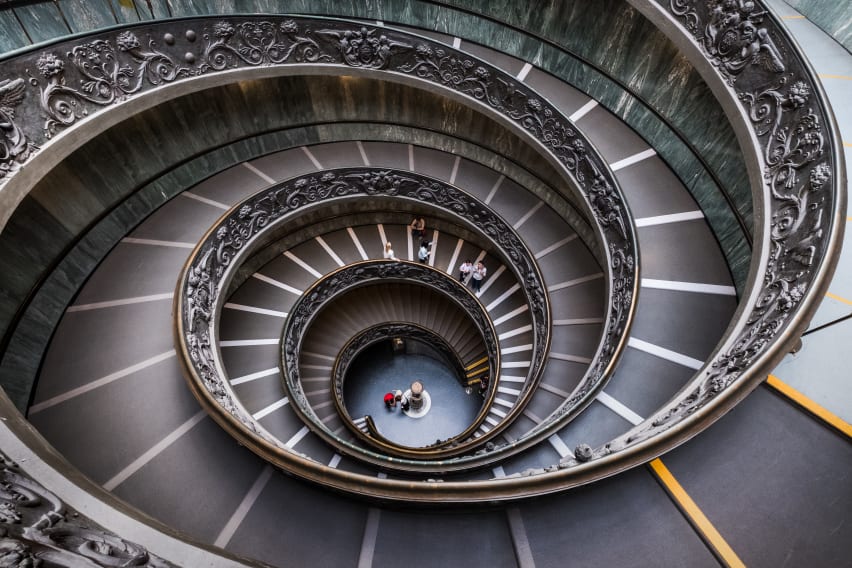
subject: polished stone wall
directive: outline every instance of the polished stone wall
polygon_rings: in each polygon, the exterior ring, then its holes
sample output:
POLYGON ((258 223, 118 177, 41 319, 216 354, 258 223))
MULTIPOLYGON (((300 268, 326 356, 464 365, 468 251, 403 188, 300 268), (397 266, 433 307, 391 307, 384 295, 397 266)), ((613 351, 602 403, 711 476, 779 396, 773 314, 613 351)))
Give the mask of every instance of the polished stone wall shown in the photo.
POLYGON ((242 13, 298 13, 363 18, 431 30, 477 42, 532 63, 590 95, 636 130, 662 157, 694 195, 721 244, 739 289, 747 279, 752 227, 752 201, 746 171, 734 133, 703 80, 666 37, 623 0, 579 0, 538 2, 534 11, 526 3, 512 0, 485 2, 478 0, 377 0, 373 1, 289 0, 164 0, 121 2, 117 0, 57 0, 53 2, 35 2, 0 11, 0 49, 14 49, 38 41, 112 25, 159 18, 242 13))
POLYGON ((785 2, 807 17, 811 21, 831 36, 852 53, 852 3, 847 0, 785 0, 785 2))

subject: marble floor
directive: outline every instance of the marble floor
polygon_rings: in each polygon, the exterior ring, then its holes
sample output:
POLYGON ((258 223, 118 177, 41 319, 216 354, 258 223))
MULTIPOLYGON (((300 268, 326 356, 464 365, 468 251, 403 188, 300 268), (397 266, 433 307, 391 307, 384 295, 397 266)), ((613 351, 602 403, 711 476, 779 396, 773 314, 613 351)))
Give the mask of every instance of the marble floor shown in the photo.
POLYGON ((452 369, 444 363, 426 355, 408 354, 392 354, 388 345, 381 344, 368 349, 357 358, 347 375, 344 392, 344 399, 350 416, 355 419, 368 415, 372 417, 380 433, 391 441, 411 447, 422 447, 459 434, 473 421, 480 409, 483 401, 475 389, 468 395, 452 369), (384 406, 383 397, 386 392, 398 390, 406 391, 415 379, 422 382, 431 399, 431 409, 420 418, 411 418, 398 407, 389 410, 384 406))

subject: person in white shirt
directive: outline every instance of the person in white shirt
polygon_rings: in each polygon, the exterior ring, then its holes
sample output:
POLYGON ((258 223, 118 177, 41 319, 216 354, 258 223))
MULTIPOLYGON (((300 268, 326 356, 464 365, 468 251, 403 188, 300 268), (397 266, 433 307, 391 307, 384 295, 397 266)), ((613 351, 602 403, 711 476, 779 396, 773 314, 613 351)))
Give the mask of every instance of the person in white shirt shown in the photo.
POLYGON ((473 270, 472 277, 473 285, 473 289, 476 294, 479 295, 483 279, 487 276, 487 270, 482 262, 478 262, 473 270))
POLYGON ((460 267, 459 281, 464 282, 468 277, 474 268, 472 263, 468 258, 460 267))
POLYGON ((418 258, 419 262, 423 263, 427 263, 428 259, 429 259, 430 253, 431 242, 423 241, 422 240, 420 248, 418 252, 418 258))
POLYGON ((391 241, 387 241, 384 250, 384 258, 386 259, 397 260, 394 254, 392 247, 391 241))

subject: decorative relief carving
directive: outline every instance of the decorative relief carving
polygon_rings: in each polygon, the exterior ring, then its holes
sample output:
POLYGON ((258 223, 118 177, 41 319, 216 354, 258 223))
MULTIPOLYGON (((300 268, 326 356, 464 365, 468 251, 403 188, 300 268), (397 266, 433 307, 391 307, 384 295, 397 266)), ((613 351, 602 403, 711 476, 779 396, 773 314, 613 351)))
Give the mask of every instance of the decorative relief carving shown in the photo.
POLYGON ((202 35, 209 42, 204 53, 206 61, 199 66, 205 70, 217 70, 236 67, 241 64, 254 65, 268 65, 281 64, 286 62, 303 63, 332 62, 333 58, 321 52, 320 45, 311 37, 312 32, 309 27, 301 31, 299 23, 291 18, 280 22, 262 21, 248 21, 233 23, 224 20, 216 23, 202 35))
POLYGON ((146 552, 144 548, 120 538, 96 525, 75 511, 68 509, 57 496, 24 473, 6 456, 0 453, 1 466, 0 473, 0 566, 30 567, 45 566, 128 566, 154 568, 166 568, 174 565, 146 552))
MULTIPOLYGON (((234 400, 216 361, 212 324, 217 299, 224 275, 248 244, 276 221, 301 209, 328 200, 358 196, 400 197, 427 202, 469 222, 494 241, 524 283, 535 333, 528 381, 522 386, 523 397, 531 392, 544 365, 550 324, 549 306, 543 281, 533 258, 516 232, 492 211, 461 190, 418 174, 368 168, 346 168, 284 182, 249 198, 235 211, 220 221, 218 228, 203 244, 188 266, 183 285, 183 308, 182 315, 185 349, 205 389, 224 410, 267 440, 274 442, 234 400)), ((413 278, 454 297, 458 303, 466 308, 481 329, 489 328, 487 316, 480 311, 478 301, 468 293, 461 294, 456 282, 423 267, 401 263, 379 263, 376 267, 358 266, 351 271, 341 271, 306 292, 289 314, 287 327, 298 331, 283 336, 286 369, 298 368, 299 340, 316 310, 342 289, 368 278, 413 278)), ((311 414, 308 400, 294 382, 291 386, 291 403, 311 414)), ((496 338, 488 336, 486 343, 491 354, 497 351, 496 338)))
POLYGON ((346 64, 353 67, 362 67, 372 69, 382 69, 386 68, 389 58, 394 50, 405 49, 411 49, 410 45, 396 39, 390 39, 387 34, 383 33, 379 30, 362 27, 358 30, 336 30, 330 29, 320 30, 318 33, 335 38, 337 48, 346 64))
POLYGON ((198 74, 198 71, 180 65, 171 57, 156 49, 156 42, 152 39, 147 40, 148 48, 144 49, 138 37, 130 31, 124 31, 117 34, 114 40, 97 39, 74 46, 65 55, 64 59, 51 52, 41 53, 35 65, 46 84, 32 76, 29 83, 40 88, 41 109, 48 117, 44 124, 45 138, 49 138, 61 127, 67 127, 89 114, 91 109, 85 103, 98 106, 104 106, 123 101, 146 87, 156 87, 163 83, 171 82, 181 77, 198 74), (73 69, 74 82, 70 84, 66 76, 73 69))
MULTIPOLYGON (((291 398, 298 401, 302 416, 312 422, 315 430, 323 433, 334 444, 338 437, 318 418, 306 396, 301 381, 300 359, 302 340, 309 336, 313 318, 331 302, 339 299, 352 288, 375 282, 394 280, 416 283, 436 290, 455 301, 475 325, 482 340, 482 348, 489 361, 490 375, 496 379, 492 383, 492 391, 499 375, 499 345, 497 335, 484 308, 467 288, 450 275, 420 264, 396 261, 378 260, 363 262, 337 270, 319 281, 304 294, 291 309, 283 335, 282 359, 286 391, 291 398)), ((395 335, 399 336, 420 338, 456 366, 459 377, 463 376, 463 369, 456 353, 445 340, 427 329, 408 323, 393 323, 376 325, 359 333, 344 346, 334 366, 331 384, 339 408, 344 408, 343 391, 345 373, 352 359, 368 345, 395 335)), ((437 448, 457 445, 462 439, 458 436, 430 447, 437 448)), ((478 426, 486 416, 482 415, 474 426, 478 426)), ((533 384, 535 380, 528 377, 527 385, 533 384)))
POLYGON ((0 80, 0 180, 15 171, 20 165, 26 161, 30 154, 36 147, 28 141, 27 137, 15 121, 15 109, 24 100, 26 85, 22 78, 0 80))
POLYGON ((758 9, 759 4, 752 0, 706 0, 703 7, 693 0, 670 0, 670 8, 674 14, 683 18, 686 26, 693 34, 702 46, 708 58, 720 71, 729 83, 733 84, 737 76, 749 66, 754 66, 773 73, 785 72, 784 57, 771 37, 767 27, 763 26, 767 11, 758 9))
POLYGON ((596 457, 618 451, 663 432, 700 409, 743 376, 758 359, 766 354, 784 331, 812 285, 820 262, 827 257, 826 226, 837 198, 830 189, 833 173, 824 106, 819 100, 811 101, 813 90, 808 72, 795 57, 785 55, 772 38, 785 38, 753 0, 709 0, 704 3, 670 0, 670 9, 674 15, 682 17, 687 28, 730 84, 748 115, 763 158, 763 175, 769 212, 770 236, 768 260, 763 270, 760 295, 748 312, 744 327, 730 347, 715 357, 689 390, 659 412, 645 425, 597 450, 596 457))

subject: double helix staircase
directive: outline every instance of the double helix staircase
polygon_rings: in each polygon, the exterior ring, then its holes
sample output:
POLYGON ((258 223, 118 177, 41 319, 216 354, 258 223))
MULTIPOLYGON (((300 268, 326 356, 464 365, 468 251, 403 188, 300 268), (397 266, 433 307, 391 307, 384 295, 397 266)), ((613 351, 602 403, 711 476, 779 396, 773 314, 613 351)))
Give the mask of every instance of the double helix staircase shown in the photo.
MULTIPOLYGON (((402 144, 341 142, 290 150, 233 168, 172 200, 122 242, 93 277, 58 330, 57 345, 79 335, 73 324, 80 315, 104 318, 86 325, 113 329, 127 322, 120 312, 134 309, 134 321, 151 321, 150 331, 135 340, 136 357, 146 361, 170 323, 167 297, 122 306, 92 307, 110 296, 161 297, 188 252, 185 244, 202 235, 219 211, 269 181, 257 174, 275 169, 281 179, 305 174, 306 155, 323 165, 348 166, 363 164, 362 148, 372 166, 399 166, 391 157, 411 153, 424 174, 453 181, 488 204, 518 231, 536 258, 549 290, 554 323, 552 345, 540 384, 520 417, 501 436, 504 444, 524 436, 571 394, 591 360, 601 334, 605 282, 602 269, 574 231, 541 201, 501 175, 454 156, 402 144), (132 264, 139 254, 147 255, 143 266, 173 261, 172 269, 125 271, 117 279, 110 267, 132 264), (208 214, 185 217, 186 208, 208 214)), ((709 282, 726 291, 723 295, 660 289, 643 290, 626 357, 605 390, 585 413, 552 436, 500 465, 504 476, 557 464, 580 444, 598 444, 630 428, 639 412, 670 397, 691 374, 691 365, 659 356, 665 350, 690 354, 696 361, 710 351, 734 308, 733 287, 710 232, 700 219, 649 226, 639 231, 642 260, 649 265, 644 278, 664 281, 709 282), (680 255, 672 267, 662 261, 680 255), (649 353, 646 343, 664 348, 649 353), (698 251, 703 261, 692 261, 698 251)), ((281 332, 286 315, 302 293, 321 277, 351 263, 383 257, 383 242, 391 241, 402 260, 415 260, 416 248, 405 221, 352 226, 314 235, 280 252, 239 285, 226 300, 219 325, 223 363, 235 394, 248 411, 286 446, 336 468, 363 473, 365 465, 328 449, 298 418, 289 405, 279 369, 281 332)), ((459 342, 476 334, 459 324, 462 314, 439 296, 415 286, 403 288, 389 284, 356 289, 352 296, 319 316, 306 335, 301 361, 309 402, 331 429, 342 431, 328 384, 334 357, 352 335, 377 323, 407 320, 428 327, 457 347, 464 361, 478 356, 459 342)), ((429 265, 454 278, 463 259, 483 260, 490 269, 479 300, 491 317, 500 340, 502 366, 494 400, 481 430, 491 429, 515 403, 528 368, 531 332, 522 288, 507 269, 478 244, 444 229, 435 231, 429 265)), ((53 359, 59 362, 60 352, 50 351, 31 415, 36 425, 61 408, 86 398, 46 406, 53 359)), ((145 396, 170 397, 183 385, 176 359, 165 354, 151 369, 171 368, 172 388, 161 391, 146 389, 145 396)), ((83 471, 121 492, 128 482, 148 469, 133 472, 126 482, 115 467, 97 472, 80 462, 83 471)), ((656 209, 644 200, 640 208, 645 218, 668 213, 679 186, 671 183, 656 209)), ((184 396, 184 408, 171 423, 196 429, 195 421, 207 422, 184 396)), ((123 396, 111 396, 109 404, 139 399, 132 382, 115 382, 131 391, 123 396)), ((454 474, 447 479, 482 479, 483 470, 454 474)), ((96 422, 85 429, 100 430, 98 413, 87 413, 96 422)), ((176 404, 157 400, 151 406, 164 409, 176 404)), ((144 435, 139 423, 130 428, 137 439, 144 435)), ((67 365, 53 366, 67 377, 67 365)), ((193 443, 182 435, 174 444, 193 443)), ((666 171, 661 163, 651 174, 666 171)), ((121 338, 120 329, 109 334, 121 338)), ((372 475, 385 475, 374 467, 372 475)))
MULTIPOLYGON (((538 173, 402 141, 350 138, 300 145, 247 160, 197 183, 164 204, 116 244, 76 294, 50 340, 27 416, 31 423, 76 469, 130 505, 197 541, 275 565, 387 564, 394 560, 394 543, 424 535, 445 546, 405 561, 418 565, 473 563, 484 565, 556 565, 564 560, 569 531, 579 556, 586 562, 628 563, 629 558, 654 558, 667 565, 688 558, 693 565, 719 565, 717 560, 645 469, 635 469, 565 494, 478 509, 420 510, 335 494, 281 473, 232 438, 209 417, 189 391, 173 340, 175 285, 191 252, 224 213, 254 193, 283 181, 343 168, 362 167, 414 172, 449 183, 472 195, 515 230, 536 262, 546 286, 552 323, 546 361, 533 392, 522 400, 535 339, 524 286, 489 240, 436 214, 426 220, 433 245, 427 265, 455 280, 463 260, 483 261, 490 271, 477 300, 494 326, 499 342, 500 366, 485 415, 474 439, 500 427, 490 443, 506 456, 471 467, 433 468, 429 474, 400 471, 329 444, 295 412, 281 370, 281 331, 297 301, 318 282, 341 269, 382 257, 389 240, 401 262, 416 262, 417 244, 407 224, 416 209, 377 211, 299 227, 254 257, 256 266, 230 289, 216 324, 223 368, 236 400, 284 448, 350 477, 354 486, 368 478, 442 484, 517 481, 580 459, 580 447, 597 448, 630 432, 680 392, 713 353, 735 315, 739 295, 721 247, 687 187, 640 136, 588 96, 525 62, 465 41, 469 53, 519 76, 582 130, 614 171, 636 224, 642 281, 625 351, 607 382, 574 418, 539 437, 541 425, 571 397, 592 364, 604 331, 609 285, 601 258, 556 188, 524 187, 538 173), (659 541, 634 534, 601 547, 611 525, 654 526, 670 546, 660 552, 659 541), (510 424, 503 421, 520 403, 523 408, 510 424), (469 547, 471 538, 487 540, 488 547, 469 547)), ((327 428, 360 452, 373 449, 347 430, 334 404, 332 365, 351 337, 372 326, 401 321, 431 330, 456 350, 474 390, 487 369, 480 337, 461 309, 437 292, 413 283, 388 282, 356 288, 317 316, 302 339, 300 378, 310 408, 327 428)), ((707 455, 726 456, 728 430, 745 419, 739 410, 716 428, 673 454, 672 461, 692 480, 712 479, 718 470, 691 465, 707 455)), ((760 390, 745 403, 757 422, 795 424, 806 437, 835 448, 802 414, 790 412, 760 390)), ((351 426, 369 436, 367 417, 355 416, 351 426)), ((430 33, 451 46, 454 38, 430 33)), ((765 442, 755 433, 750 448, 765 442)))

